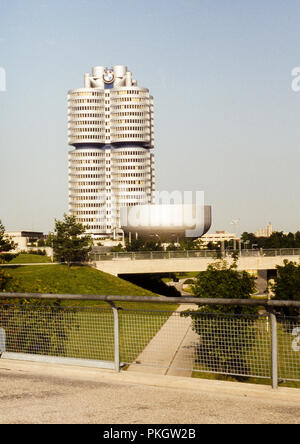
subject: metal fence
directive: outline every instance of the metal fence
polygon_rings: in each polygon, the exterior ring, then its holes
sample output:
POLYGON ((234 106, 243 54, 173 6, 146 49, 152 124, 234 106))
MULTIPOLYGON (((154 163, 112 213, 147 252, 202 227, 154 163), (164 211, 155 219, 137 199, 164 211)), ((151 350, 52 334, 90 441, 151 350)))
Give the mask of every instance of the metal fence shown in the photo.
POLYGON ((0 353, 5 358, 25 359, 76 364, 109 368, 139 371, 150 371, 163 374, 192 375, 193 373, 230 375, 242 380, 252 377, 272 380, 272 386, 276 388, 279 380, 288 381, 300 381, 300 318, 283 316, 275 311, 286 307, 300 308, 300 302, 256 300, 212 299, 148 297, 59 295, 21 294, 0 293, 0 353), (259 314, 237 314, 209 313, 210 305, 217 306, 245 306, 249 308, 257 306, 264 307, 259 314), (85 306, 89 300, 98 301, 101 306, 85 306), (164 303, 163 309, 152 309, 154 303, 164 303), (136 308, 137 302, 147 303, 147 308, 136 308), (170 303, 176 304, 175 309, 165 309, 170 303), (134 308, 130 307, 130 302, 135 302, 134 308))
POLYGON ((146 260, 192 258, 204 258, 231 257, 235 251, 240 257, 266 257, 289 256, 300 256, 300 248, 271 249, 247 250, 226 250, 222 251, 210 250, 198 250, 176 251, 148 251, 126 252, 103 252, 99 251, 95 248, 89 255, 89 259, 92 261, 101 261, 124 260, 146 260))

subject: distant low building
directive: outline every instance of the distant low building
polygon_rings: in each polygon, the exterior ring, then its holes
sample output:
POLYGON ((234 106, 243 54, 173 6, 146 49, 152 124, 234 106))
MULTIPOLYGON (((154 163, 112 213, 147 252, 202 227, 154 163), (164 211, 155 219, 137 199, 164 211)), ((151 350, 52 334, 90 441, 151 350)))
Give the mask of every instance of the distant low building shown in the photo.
POLYGON ((257 237, 270 237, 273 232, 273 230, 271 222, 269 222, 266 228, 261 228, 256 232, 253 234, 257 237))
POLYGON ((26 231, 6 231, 5 234, 8 237, 17 245, 16 251, 25 250, 27 249, 30 244, 33 244, 37 242, 37 241, 41 239, 45 239, 45 237, 44 233, 40 232, 26 231))
POLYGON ((219 230, 220 231, 216 231, 216 233, 207 233, 202 236, 201 237, 201 241, 206 245, 209 243, 216 243, 228 241, 227 242, 234 240, 232 241, 238 241, 240 240, 238 236, 234 233, 230 233, 226 231, 222 230, 223 231, 219 230))

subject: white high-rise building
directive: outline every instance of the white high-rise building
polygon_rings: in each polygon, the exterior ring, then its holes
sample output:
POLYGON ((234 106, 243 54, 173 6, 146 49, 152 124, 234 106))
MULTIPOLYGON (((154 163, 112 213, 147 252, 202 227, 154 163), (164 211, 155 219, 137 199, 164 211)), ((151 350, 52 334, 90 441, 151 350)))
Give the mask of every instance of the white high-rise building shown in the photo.
POLYGON ((86 231, 96 238, 111 236, 120 232, 120 208, 136 205, 152 204, 155 186, 154 155, 151 151, 154 147, 153 116, 153 99, 148 89, 139 87, 126 66, 117 65, 110 69, 100 66, 94 67, 91 74, 84 74, 84 88, 71 90, 68 94, 68 144, 74 147, 69 153, 69 213, 76 216, 77 220, 86 226, 86 231))

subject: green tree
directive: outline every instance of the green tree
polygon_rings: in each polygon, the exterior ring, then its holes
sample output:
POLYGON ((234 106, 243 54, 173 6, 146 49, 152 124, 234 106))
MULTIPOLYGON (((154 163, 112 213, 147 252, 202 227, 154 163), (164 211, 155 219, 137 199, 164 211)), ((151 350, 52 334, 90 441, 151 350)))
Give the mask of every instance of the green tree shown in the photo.
POLYGON ((143 250, 145 243, 145 241, 140 237, 136 238, 138 239, 131 239, 131 242, 129 242, 129 238, 128 237, 125 241, 126 246, 125 247, 126 251, 130 252, 139 251, 143 250))
POLYGON ((113 246, 111 249, 111 252, 123 252, 125 251, 121 243, 120 242, 117 246, 113 246))
POLYGON ((202 246, 203 242, 199 239, 187 238, 186 237, 179 240, 180 250, 199 250, 202 246))
POLYGON ((241 236, 241 240, 247 247, 247 249, 251 249, 252 245, 254 244, 258 245, 259 248, 264 248, 262 239, 266 239, 264 238, 260 238, 256 237, 253 233, 244 232, 241 236))
MULTIPOLYGON (((250 369, 246 357, 248 352, 254 344, 255 338, 255 316, 257 309, 250 307, 212 305, 214 306, 203 306, 194 312, 184 312, 182 316, 191 316, 193 324, 193 329, 199 336, 199 342, 196 348, 196 363, 203 369, 214 372, 235 375, 239 379, 244 379, 243 375, 250 374, 250 369)), ((231 266, 225 261, 220 261, 209 265, 206 271, 199 273, 192 289, 195 297, 202 298, 213 298, 249 299, 255 290, 255 278, 243 271, 238 271, 235 260, 231 266)))
POLYGON ((47 244, 45 244, 45 240, 42 238, 40 238, 37 242, 37 246, 39 247, 43 247, 47 244))
POLYGON ((148 240, 143 239, 141 236, 136 239, 132 239, 130 243, 128 237, 126 240, 126 248, 125 246, 126 251, 130 252, 139 251, 161 251, 164 249, 163 248, 160 241, 148 240))
POLYGON ((5 235, 5 228, 0 219, 0 252, 7 252, 16 248, 17 244, 14 243, 10 238, 5 235))
POLYGON ((176 251, 180 250, 180 248, 177 244, 176 245, 174 241, 173 241, 167 246, 166 251, 176 251))
MULTIPOLYGON (((277 275, 274 280, 274 283, 271 288, 274 294, 274 299, 281 300, 300 301, 300 262, 298 263, 286 260, 285 260, 283 266, 276 265, 277 275)), ((299 308, 284 307, 279 309, 280 313, 287 316, 298 316, 300 312, 299 308)))
MULTIPOLYGON (((251 276, 245 271, 237 271, 236 259, 230 266, 224 259, 208 265, 207 270, 198 274, 197 278, 193 287, 193 292, 195 297, 203 298, 234 299, 249 299, 255 291, 255 277, 251 276)), ((205 308, 215 312, 226 313, 239 314, 247 312, 249 313, 253 313, 253 308, 243 308, 240 306, 231 306, 210 306, 205 308)))
POLYGON ((4 291, 5 290, 8 283, 11 279, 11 278, 4 270, 0 268, 0 291, 4 291))
POLYGON ((82 224, 77 222, 75 216, 69 216, 65 214, 63 221, 55 220, 55 233, 48 236, 48 240, 53 247, 54 255, 57 260, 66 262, 70 266, 72 262, 82 262, 86 260, 89 252, 92 247, 92 240, 90 236, 85 234, 85 228, 82 224))

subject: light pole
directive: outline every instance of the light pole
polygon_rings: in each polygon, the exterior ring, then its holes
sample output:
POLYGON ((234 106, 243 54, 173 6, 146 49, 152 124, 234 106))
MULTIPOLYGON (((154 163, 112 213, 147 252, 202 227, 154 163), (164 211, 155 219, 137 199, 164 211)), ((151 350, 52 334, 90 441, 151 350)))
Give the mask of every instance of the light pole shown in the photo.
MULTIPOLYGON (((237 226, 240 220, 241 219, 235 219, 231 221, 230 224, 235 225, 235 231, 236 231, 235 235, 237 236, 237 226)), ((236 237, 234 240, 234 250, 236 250, 236 237)))

